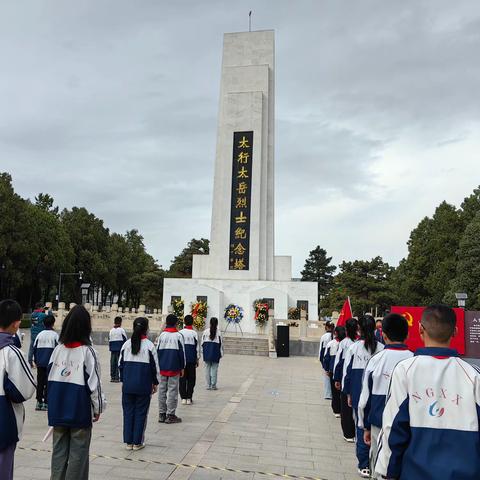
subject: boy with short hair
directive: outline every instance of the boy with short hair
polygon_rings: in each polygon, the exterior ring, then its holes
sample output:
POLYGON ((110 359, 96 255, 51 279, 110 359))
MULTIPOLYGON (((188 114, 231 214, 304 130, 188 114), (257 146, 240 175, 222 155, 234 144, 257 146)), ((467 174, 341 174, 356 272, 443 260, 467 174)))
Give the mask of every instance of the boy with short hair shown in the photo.
MULTIPOLYGON (((372 473, 378 448, 378 438, 382 424, 382 417, 391 376, 394 368, 401 361, 413 356, 404 343, 408 335, 408 324, 405 318, 398 314, 390 314, 385 317, 382 325, 383 337, 386 346, 382 351, 371 357, 365 369, 362 384, 362 388, 358 408, 358 427, 364 430, 364 443, 370 446, 369 456, 370 460, 370 468, 372 473)), ((374 473, 372 478, 377 478, 374 473)))
POLYGON ((424 310, 419 328, 425 347, 417 350, 414 357, 404 360, 397 365, 393 373, 383 417, 383 427, 379 441, 379 449, 375 468, 376 473, 390 479, 415 479, 430 480, 447 479, 478 480, 480 476, 480 437, 479 433, 480 411, 480 372, 478 367, 470 365, 459 358, 456 350, 449 348, 451 339, 457 332, 455 312, 449 307, 442 305, 432 305, 424 310))
POLYGON ((111 353, 110 366, 111 382, 116 383, 120 383, 119 362, 120 352, 124 343, 127 341, 127 336, 125 330, 121 327, 122 323, 122 317, 118 316, 114 320, 114 327, 110 330, 109 335, 109 350, 111 353))
POLYGON ((20 305, 15 300, 2 300, 0 304, 0 479, 5 480, 13 480, 14 453, 23 429, 25 411, 22 403, 32 397, 36 387, 34 379, 23 353, 14 345, 13 336, 18 330, 21 321, 22 313, 20 305))
POLYGON ((193 317, 187 314, 184 318, 184 328, 179 332, 183 337, 185 348, 185 356, 186 362, 184 374, 180 379, 180 395, 182 399, 182 404, 186 404, 189 405, 193 403, 193 394, 196 381, 196 369, 199 365, 200 351, 198 344, 198 337, 197 333, 193 328, 193 317))
POLYGON ((178 319, 175 315, 169 314, 166 319, 166 328, 161 334, 158 340, 157 347, 161 379, 159 387, 159 422, 169 424, 182 422, 181 418, 177 417, 175 413, 178 403, 179 378, 184 374, 185 363, 185 350, 183 337, 178 331, 176 327, 178 319))
POLYGON ((52 329, 55 322, 55 317, 52 315, 47 315, 43 322, 45 329, 39 333, 35 340, 33 350, 33 356, 35 364, 37 368, 37 401, 36 410, 46 411, 48 408, 47 393, 48 375, 47 368, 49 364, 51 355, 58 344, 59 335, 52 329))

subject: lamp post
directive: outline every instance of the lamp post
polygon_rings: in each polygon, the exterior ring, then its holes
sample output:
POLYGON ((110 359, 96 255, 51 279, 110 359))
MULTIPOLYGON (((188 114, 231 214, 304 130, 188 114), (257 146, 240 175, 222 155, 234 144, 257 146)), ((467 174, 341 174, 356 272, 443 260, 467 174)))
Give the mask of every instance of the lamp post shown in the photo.
POLYGON ((459 309, 460 308, 465 308, 466 302, 466 301, 468 297, 467 293, 455 293, 455 296, 457 300, 459 309))
POLYGON ((61 287, 62 283, 62 276, 78 276, 80 280, 83 278, 83 271, 78 271, 80 272, 74 272, 68 273, 70 272, 64 273, 66 272, 61 272, 59 275, 59 283, 57 295, 57 303, 60 304, 61 287))

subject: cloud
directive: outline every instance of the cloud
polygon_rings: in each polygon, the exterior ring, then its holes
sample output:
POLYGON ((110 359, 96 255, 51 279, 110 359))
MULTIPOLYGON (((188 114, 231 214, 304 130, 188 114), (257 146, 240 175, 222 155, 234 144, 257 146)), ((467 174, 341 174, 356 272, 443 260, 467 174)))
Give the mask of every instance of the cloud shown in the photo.
MULTIPOLYGON (((276 29, 276 253, 292 255, 297 275, 309 250, 319 243, 339 262, 344 259, 370 258, 379 254, 394 264, 406 253, 406 241, 412 228, 443 199, 458 204, 475 187, 480 173, 478 127, 480 68, 477 58, 480 47, 480 6, 477 2, 436 0, 336 2, 314 1, 261 0, 254 3, 253 29, 276 29)), ((0 54, 3 61, 0 88, 0 169, 11 172, 17 192, 32 199, 39 191, 50 192, 61 207, 86 206, 116 232, 138 227, 145 237, 149 250, 165 266, 191 237, 209 237, 223 31, 243 31, 248 25, 249 2, 174 2, 111 0, 68 3, 52 0, 40 3, 25 0, 3 4, 0 19, 0 54)))

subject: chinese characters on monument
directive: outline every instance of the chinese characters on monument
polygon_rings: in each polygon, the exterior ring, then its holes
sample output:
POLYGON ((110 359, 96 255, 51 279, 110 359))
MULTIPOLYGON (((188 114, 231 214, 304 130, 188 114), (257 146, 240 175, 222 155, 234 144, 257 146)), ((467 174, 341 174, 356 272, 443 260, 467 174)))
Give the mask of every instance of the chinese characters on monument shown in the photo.
POLYGON ((230 240, 229 253, 229 270, 249 270, 249 264, 250 220, 250 210, 252 175, 253 141, 253 131, 247 131, 245 132, 234 132, 233 143, 233 157, 232 180, 231 203, 230 240))

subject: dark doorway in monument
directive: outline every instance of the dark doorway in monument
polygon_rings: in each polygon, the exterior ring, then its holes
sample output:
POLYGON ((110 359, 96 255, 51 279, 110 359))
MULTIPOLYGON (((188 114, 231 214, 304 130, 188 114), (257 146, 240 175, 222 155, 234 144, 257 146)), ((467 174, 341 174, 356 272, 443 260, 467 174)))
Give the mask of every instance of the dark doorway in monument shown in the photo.
POLYGON ((306 312, 306 318, 308 321, 308 312, 309 302, 306 300, 298 300, 297 303, 297 308, 300 310, 305 310, 306 312))
POLYGON ((181 300, 181 296, 171 296, 171 300, 170 304, 173 305, 174 305, 175 302, 181 300))
POLYGON ((198 303, 199 302, 208 303, 207 301, 208 297, 206 296, 197 296, 196 298, 198 303))
POLYGON ((267 303, 269 308, 270 309, 274 309, 275 305, 275 299, 273 298, 264 298, 265 303, 267 303))

